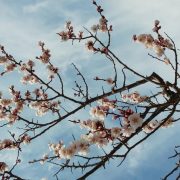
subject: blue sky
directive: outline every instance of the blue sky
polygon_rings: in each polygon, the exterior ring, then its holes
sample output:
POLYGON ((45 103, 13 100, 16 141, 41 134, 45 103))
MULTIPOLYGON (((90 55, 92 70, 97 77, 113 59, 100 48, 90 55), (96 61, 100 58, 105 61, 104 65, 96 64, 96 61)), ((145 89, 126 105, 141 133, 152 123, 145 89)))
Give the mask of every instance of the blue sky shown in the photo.
MULTIPOLYGON (((51 51, 53 63, 59 66, 65 80, 65 86, 70 90, 73 81, 72 76, 73 75, 71 63, 74 62, 79 68, 90 79, 96 73, 102 76, 109 76, 103 72, 110 70, 109 64, 104 63, 100 56, 87 52, 84 46, 84 42, 80 43, 74 43, 73 47, 70 42, 62 42, 56 33, 64 29, 64 21, 71 20, 77 32, 85 27, 90 28, 92 24, 96 24, 99 18, 90 0, 32 0, 28 1, 24 0, 0 0, 0 44, 5 46, 7 50, 20 60, 34 59, 40 52, 37 46, 38 41, 44 41, 51 51)), ((106 15, 113 27, 112 42, 112 50, 129 65, 143 74, 147 75, 155 71, 170 81, 173 77, 169 68, 165 65, 160 64, 147 56, 148 51, 142 46, 133 42, 132 39, 133 34, 146 33, 150 33, 155 19, 159 19, 164 31, 170 35, 176 42, 177 47, 180 47, 180 42, 179 23, 180 15, 179 10, 180 4, 180 0, 153 0, 149 1, 145 0, 99 0, 98 2, 103 6, 106 15)), ((115 167, 119 162, 113 162, 107 166, 106 170, 100 170, 87 180, 94 180, 102 178, 110 180, 145 180, 160 179, 174 165, 173 161, 166 159, 173 154, 173 147, 179 143, 179 125, 175 125, 167 130, 162 130, 156 133, 148 140, 134 149, 121 167, 115 167)), ((17 170, 18 173, 33 180, 37 180, 45 177, 49 180, 53 179, 51 176, 56 169, 54 167, 45 165, 44 166, 38 165, 35 167, 26 163, 33 156, 37 158, 48 151, 47 143, 53 141, 57 141, 61 138, 65 137, 69 139, 71 135, 66 133, 69 131, 76 133, 80 130, 69 124, 65 124, 66 129, 59 126, 51 130, 39 140, 35 141, 24 150, 22 158, 23 163, 17 170)), ((10 75, 11 80, 7 81, 3 77, 1 81, 1 89, 5 91, 6 87, 18 79, 19 75, 16 76, 10 75)), ((15 152, 5 153, 0 153, 0 160, 6 159, 10 165, 14 160, 15 156, 15 152)), ((72 175, 70 171, 67 171, 59 176, 64 180, 76 179, 77 174, 72 175)), ((5 128, 0 134, 0 139, 4 139, 4 135, 5 128)), ((87 115, 85 111, 78 115, 83 118, 87 115)), ((95 94, 94 85, 92 83, 91 89, 95 94)), ((146 94, 146 89, 141 91, 146 94)))

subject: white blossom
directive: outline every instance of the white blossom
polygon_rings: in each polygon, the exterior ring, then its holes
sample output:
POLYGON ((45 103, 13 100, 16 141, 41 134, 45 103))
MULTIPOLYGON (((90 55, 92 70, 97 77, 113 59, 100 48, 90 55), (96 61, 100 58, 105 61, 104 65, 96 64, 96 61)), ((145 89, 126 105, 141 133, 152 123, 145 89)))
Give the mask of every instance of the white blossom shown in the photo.
POLYGON ((114 138, 118 138, 120 136, 121 132, 121 128, 117 127, 115 127, 111 129, 111 136, 114 138))
POLYGON ((137 128, 142 126, 143 120, 140 116, 139 114, 135 113, 134 113, 128 117, 129 123, 130 121, 130 126, 136 130, 137 128))

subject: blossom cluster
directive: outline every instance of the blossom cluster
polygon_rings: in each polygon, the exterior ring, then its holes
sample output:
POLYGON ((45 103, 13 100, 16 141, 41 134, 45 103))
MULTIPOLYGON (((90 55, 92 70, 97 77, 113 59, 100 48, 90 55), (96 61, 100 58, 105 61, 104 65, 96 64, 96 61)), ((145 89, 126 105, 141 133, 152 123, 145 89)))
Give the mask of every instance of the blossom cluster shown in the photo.
POLYGON ((40 165, 41 163, 43 165, 48 158, 49 156, 46 154, 45 153, 40 161, 40 165))
POLYGON ((0 105, 3 107, 9 107, 7 106, 11 105, 12 101, 11 99, 0 99, 0 105))
POLYGON ((127 137, 131 136, 131 134, 135 132, 137 128, 141 127, 143 122, 143 120, 137 112, 136 114, 133 110, 129 109, 125 110, 119 109, 118 108, 119 114, 115 114, 113 117, 113 119, 118 119, 116 118, 122 117, 121 123, 122 127, 122 136, 127 137))
MULTIPOLYGON (((59 142, 58 144, 50 144, 49 146, 51 150, 53 150, 54 154, 61 159, 69 159, 77 154, 86 156, 89 151, 91 145, 96 145, 98 148, 109 145, 107 144, 118 139, 123 140, 129 137, 134 133, 135 133, 137 129, 142 127, 143 123, 143 119, 141 118, 140 114, 136 113, 131 109, 123 110, 118 108, 116 100, 110 100, 107 98, 103 98, 97 102, 101 105, 91 108, 90 115, 94 118, 82 121, 74 122, 79 123, 80 127, 88 130, 88 133, 81 136, 80 140, 73 141, 69 146, 65 146, 63 142, 59 142), (104 119, 108 115, 108 111, 111 110, 115 111, 117 108, 121 117, 122 117, 121 124, 119 127, 106 128, 104 119)), ((142 129, 145 133, 149 133, 159 126, 159 122, 155 120, 152 120, 144 127, 142 129)), ((136 91, 135 93, 129 94, 129 98, 133 99, 133 101, 141 101, 138 99, 144 99, 147 97, 141 97, 136 91)), ((161 127, 169 127, 172 123, 173 119, 169 118, 161 127)), ((41 163, 43 163, 49 158, 45 154, 41 160, 41 163)))
POLYGON ((106 111, 109 109, 106 107, 102 106, 99 106, 91 108, 90 113, 90 114, 93 118, 97 118, 101 120, 104 120, 106 116, 106 111))
MULTIPOLYGON (((159 125, 160 127, 160 123, 162 123, 156 120, 151 120, 153 121, 150 121, 147 125, 142 128, 144 132, 148 134, 149 133, 150 133, 155 130, 159 125)), ((162 128, 166 128, 170 127, 173 123, 173 119, 171 116, 166 122, 161 125, 162 128)))
POLYGON ((142 126, 143 120, 140 116, 139 114, 135 113, 131 114, 127 119, 124 119, 124 125, 128 125, 128 124, 135 130, 140 127, 142 126))
POLYGON ((122 127, 113 127, 109 129, 105 128, 104 122, 100 120, 96 119, 94 120, 90 120, 84 121, 80 123, 81 127, 85 128, 89 130, 89 134, 83 136, 84 139, 91 144, 95 144, 99 147, 105 146, 106 145, 110 142, 116 140, 117 138, 121 139, 121 140, 131 136, 133 132, 134 134, 136 130, 136 129, 142 126, 143 120, 140 116, 140 115, 131 111, 130 114, 126 113, 126 115, 129 114, 123 120, 123 122, 122 127))
POLYGON ((52 112, 56 112, 59 106, 60 102, 58 101, 52 101, 54 102, 46 101, 34 101, 36 102, 31 102, 30 104, 30 108, 34 109, 36 110, 36 114, 37 116, 41 116, 45 115, 50 109, 52 112))
POLYGON ((22 102, 24 101, 18 100, 18 99, 16 95, 18 94, 14 94, 14 97, 11 99, 0 98, 0 120, 6 120, 10 123, 12 124, 13 123, 18 119, 18 114, 22 111, 24 103, 22 102), (7 111, 8 107, 12 106, 13 104, 14 106, 15 107, 10 109, 12 110, 9 112, 7 111))
POLYGON ((31 83, 29 84, 34 84, 40 81, 38 79, 35 75, 32 74, 33 69, 35 66, 35 62, 31 60, 30 60, 26 63, 24 63, 20 64, 19 71, 24 73, 24 75, 21 80, 22 83, 24 84, 31 83))
POLYGON ((13 62, 8 59, 12 57, 10 56, 8 57, 4 56, 0 56, 0 65, 4 65, 5 67, 5 72, 1 73, 1 75, 2 75, 7 72, 11 72, 18 66, 13 62))
POLYGON ((99 24, 93 25, 91 28, 91 30, 95 33, 99 30, 103 32, 107 32, 108 31, 107 24, 107 20, 103 15, 99 20, 99 24))
MULTIPOLYGON (((88 40, 85 44, 86 49, 90 51, 97 52, 101 52, 102 54, 106 54, 107 55, 109 51, 107 47, 97 48, 93 45, 95 45, 95 41, 93 42, 92 40, 88 40)), ((110 78, 109 78, 105 81, 109 84, 114 84, 114 80, 113 80, 110 78)))
POLYGON ((144 102, 147 98, 147 96, 141 96, 136 90, 135 92, 126 94, 122 94, 121 99, 122 97, 123 101, 128 102, 128 101, 134 103, 140 103, 144 102))
POLYGON ((9 89, 10 93, 12 96, 12 98, 10 99, 2 98, 2 96, 1 94, 0 101, 0 120, 6 120, 10 123, 8 124, 13 124, 17 119, 18 121, 19 116, 17 115, 21 113, 24 107, 25 103, 21 98, 20 91, 16 91, 14 90, 14 86, 11 86, 9 89))
POLYGON ((0 173, 5 173, 3 172, 8 170, 8 165, 4 162, 0 162, 0 173))
POLYGON ((159 126, 159 122, 157 120, 153 120, 151 121, 147 124, 147 125, 143 127, 143 131, 148 134, 148 133, 152 133, 150 132, 154 131, 154 129, 155 129, 159 126))
POLYGON ((21 92, 14 89, 14 85, 9 88, 10 93, 12 96, 12 98, 10 99, 4 99, 0 98, 0 120, 6 119, 11 123, 15 122, 18 118, 18 113, 19 115, 22 111, 25 105, 28 103, 29 107, 36 110, 36 115, 39 116, 45 115, 50 109, 53 113, 58 111, 60 101, 49 101, 48 98, 48 94, 46 93, 41 89, 37 88, 32 92, 31 93, 28 89, 24 94, 26 99, 22 99, 21 94, 21 92), (11 107, 11 112, 9 113, 5 112, 5 108, 9 107, 10 105, 14 105, 14 108, 11 107), (34 99, 31 97, 35 96, 35 98, 34 99), (27 99, 27 103, 26 101, 27 99))
POLYGON ((98 119, 92 119, 94 120, 89 119, 88 120, 80 122, 80 126, 81 128, 85 128, 93 132, 99 130, 103 129, 104 124, 102 120, 98 119))
POLYGON ((29 144, 31 139, 31 137, 26 133, 20 138, 21 142, 23 142, 25 144, 29 144))
POLYGON ((47 69, 49 74, 49 79, 55 78, 54 77, 54 75, 58 73, 58 68, 53 66, 54 65, 47 65, 47 69))
POLYGON ((97 119, 93 120, 89 120, 91 119, 84 121, 83 120, 80 124, 80 126, 83 128, 85 128, 90 131, 89 132, 87 135, 82 135, 81 139, 82 138, 88 142, 91 145, 95 144, 96 145, 99 147, 105 146, 110 142, 118 138, 122 139, 122 128, 118 127, 114 127, 110 129, 105 128, 104 122, 101 122, 103 121, 97 119))
POLYGON ((19 69, 20 71, 24 72, 28 72, 28 70, 31 71, 29 70, 33 70, 31 69, 35 66, 35 62, 31 60, 30 60, 26 63, 22 63, 19 69))
POLYGON ((25 96, 27 100, 31 99, 33 95, 34 96, 35 96, 36 99, 47 100, 48 96, 48 94, 42 91, 44 90, 37 88, 35 89, 33 90, 35 91, 30 92, 28 89, 25 93, 25 96))
POLYGON ((88 142, 87 142, 82 139, 78 141, 75 141, 72 143, 67 147, 62 143, 64 142, 61 142, 57 144, 49 144, 50 151, 51 150, 53 150, 55 155, 59 157, 61 159, 69 159, 74 156, 74 155, 78 153, 80 155, 85 155, 87 154, 89 145, 88 142))
MULTIPOLYGON (((118 107, 116 104, 116 100, 110 100, 106 98, 104 98, 100 100, 97 102, 101 105, 91 108, 90 113, 90 114, 94 119, 94 121, 91 120, 85 121, 82 123, 81 122, 81 126, 83 126, 89 129, 89 130, 93 130, 99 122, 104 120, 107 115, 110 114, 114 115, 113 116, 113 119, 116 119, 122 117, 122 122, 121 120, 122 128, 122 137, 127 137, 131 136, 131 134, 135 132, 137 128, 141 127, 143 122, 143 120, 138 113, 133 112, 131 109, 124 110, 120 109, 118 109, 118 107), (114 113, 114 111, 117 109, 119 113, 114 113), (113 111, 111 114, 110 112, 110 110, 114 110, 113 111)), ((137 94, 133 94, 133 97, 140 98, 141 96, 137 94)))
POLYGON ((17 147, 17 146, 14 141, 13 141, 9 139, 5 139, 2 141, 0 141, 0 150, 5 149, 16 149, 17 147))
POLYGON ((29 83, 30 84, 34 84, 40 81, 34 76, 30 74, 27 75, 23 76, 21 80, 22 83, 25 84, 29 83))
POLYGON ((109 109, 114 109, 116 106, 116 100, 110 100, 107 98, 103 98, 97 101, 100 105, 109 109))
POLYGON ((8 60, 6 56, 0 56, 0 65, 3 65, 8 62, 8 60))
POLYGON ((10 63, 6 65, 5 68, 5 72, 10 72, 14 71, 14 70, 17 66, 17 65, 13 63, 10 63))
POLYGON ((39 44, 39 45, 41 48, 42 54, 38 57, 35 58, 38 59, 43 63, 45 64, 49 63, 50 59, 51 56, 50 51, 49 49, 45 49, 44 45, 45 47, 45 43, 40 41, 39 44))
MULTIPOLYGON (((61 38, 62 41, 66 41, 70 39, 77 37, 76 36, 74 33, 74 29, 71 23, 71 21, 67 21, 65 25, 65 29, 67 30, 63 31, 59 32, 61 33, 57 33, 61 38)), ((81 39, 83 35, 83 32, 79 32, 78 38, 81 39)))
POLYGON ((89 131, 89 133, 85 135, 81 135, 81 139, 73 142, 67 147, 61 142, 57 144, 50 144, 49 147, 53 150, 55 155, 62 159, 68 159, 72 158, 75 154, 85 155, 88 153, 90 145, 96 145, 99 147, 106 146, 108 143, 113 141, 119 138, 121 140, 131 136, 136 130, 138 128, 142 126, 143 119, 141 118, 139 114, 135 113, 129 115, 127 119, 124 119, 125 122, 122 127, 113 127, 109 129, 105 128, 104 122, 102 120, 96 119, 91 120, 91 119, 84 121, 80 122, 80 127, 85 128, 89 131))
POLYGON ((94 42, 92 40, 88 40, 85 45, 87 49, 87 50, 91 51, 95 51, 96 49, 94 46, 94 42))
POLYGON ((170 117, 166 122, 161 125, 162 128, 167 128, 171 126, 172 126, 174 118, 172 117, 170 117))
MULTIPOLYGON (((22 83, 24 84, 31 83, 29 84, 34 84, 39 82, 39 80, 38 76, 34 73, 36 71, 33 69, 35 66, 35 62, 31 60, 30 60, 26 63, 20 64, 19 70, 24 73, 24 75, 21 80, 22 83)), ((54 75, 58 73, 58 68, 53 66, 51 63, 49 63, 51 55, 49 50, 44 48, 45 44, 43 42, 39 42, 40 47, 41 45, 42 55, 40 57, 36 57, 36 59, 39 59, 42 63, 47 64, 46 69, 47 67, 48 74, 48 78, 50 79, 54 78, 54 75)))
POLYGON ((134 34, 133 39, 137 42, 139 42, 145 45, 146 48, 153 49, 155 53, 156 53, 158 57, 160 57, 164 55, 164 61, 167 65, 169 62, 169 61, 165 54, 165 50, 166 48, 171 49, 173 48, 173 44, 171 43, 169 39, 165 38, 161 35, 160 36, 159 29, 162 27, 158 24, 160 23, 157 19, 154 24, 154 26, 153 31, 157 33, 158 37, 157 39, 155 38, 150 34, 141 34, 137 36, 135 35, 134 34))
POLYGON ((103 98, 99 100, 98 99, 98 103, 101 105, 91 108, 90 111, 90 115, 94 118, 102 120, 104 120, 107 115, 109 110, 115 110, 116 104, 116 100, 110 100, 107 98, 103 98))

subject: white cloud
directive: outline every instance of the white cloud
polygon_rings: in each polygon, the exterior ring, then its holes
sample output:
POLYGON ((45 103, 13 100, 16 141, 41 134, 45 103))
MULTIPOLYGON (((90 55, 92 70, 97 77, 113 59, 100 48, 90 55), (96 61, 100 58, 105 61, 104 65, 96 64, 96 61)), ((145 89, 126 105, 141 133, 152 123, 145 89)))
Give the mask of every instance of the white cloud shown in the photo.
POLYGON ((48 3, 48 1, 46 1, 44 0, 44 1, 32 4, 24 6, 23 9, 24 12, 27 13, 33 13, 37 12, 42 9, 46 7, 47 7, 48 3))

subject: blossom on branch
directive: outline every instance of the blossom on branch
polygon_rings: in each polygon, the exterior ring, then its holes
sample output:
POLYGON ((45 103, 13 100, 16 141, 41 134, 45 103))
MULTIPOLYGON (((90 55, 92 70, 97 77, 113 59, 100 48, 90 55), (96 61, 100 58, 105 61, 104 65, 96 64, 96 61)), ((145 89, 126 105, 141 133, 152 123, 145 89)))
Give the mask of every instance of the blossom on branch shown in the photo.
POLYGON ((4 173, 3 172, 8 170, 8 165, 6 163, 2 162, 0 162, 0 173, 4 173))

